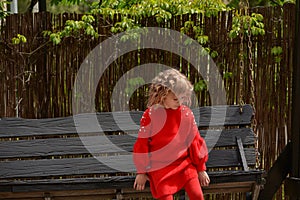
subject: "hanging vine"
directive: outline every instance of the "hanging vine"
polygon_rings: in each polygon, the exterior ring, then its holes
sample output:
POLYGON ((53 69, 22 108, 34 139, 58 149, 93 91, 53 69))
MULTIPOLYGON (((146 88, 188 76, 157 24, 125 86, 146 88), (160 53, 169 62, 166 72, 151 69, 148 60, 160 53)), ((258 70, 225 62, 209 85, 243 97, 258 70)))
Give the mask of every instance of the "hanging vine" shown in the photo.
MULTIPOLYGON (((112 1, 105 1, 100 4, 97 2, 92 3, 90 13, 83 16, 81 20, 69 20, 67 21, 63 30, 48 30, 44 32, 44 36, 48 36, 53 43, 57 45, 66 37, 79 37, 78 33, 89 35, 93 38, 98 38, 98 33, 95 24, 95 16, 101 15, 105 18, 114 18, 117 14, 120 18, 119 21, 112 25, 111 29, 112 33, 117 33, 127 31, 141 27, 139 20, 145 17, 154 17, 158 23, 166 22, 176 15, 191 14, 203 13, 207 16, 211 16, 216 14, 220 11, 228 10, 226 6, 222 1, 216 0, 203 1, 197 0, 193 1, 185 0, 164 0, 156 1, 158 0, 142 1, 118 1, 114 0, 112 1)), ((193 25, 198 42, 204 43, 208 40, 199 27, 193 25)), ((130 37, 130 35, 124 36, 122 37, 130 37)))

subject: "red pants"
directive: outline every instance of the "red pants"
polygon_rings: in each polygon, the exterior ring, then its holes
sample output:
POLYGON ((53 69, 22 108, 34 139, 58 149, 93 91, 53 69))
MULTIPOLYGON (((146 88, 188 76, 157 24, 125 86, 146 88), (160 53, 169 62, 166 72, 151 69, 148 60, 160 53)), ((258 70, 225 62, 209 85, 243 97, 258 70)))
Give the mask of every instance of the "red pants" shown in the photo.
MULTIPOLYGON (((198 177, 193 179, 189 180, 184 187, 184 188, 188 195, 190 200, 204 200, 203 194, 202 191, 198 177)), ((173 195, 167 195, 162 197, 161 196, 160 200, 173 200, 173 195)))

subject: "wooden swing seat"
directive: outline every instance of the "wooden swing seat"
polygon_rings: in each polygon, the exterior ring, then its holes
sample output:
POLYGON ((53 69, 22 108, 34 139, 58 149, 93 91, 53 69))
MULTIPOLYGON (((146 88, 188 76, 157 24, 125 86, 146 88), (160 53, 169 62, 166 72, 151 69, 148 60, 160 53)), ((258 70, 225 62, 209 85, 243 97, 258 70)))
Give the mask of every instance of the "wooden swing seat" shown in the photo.
MULTIPOLYGON (((68 117, 41 119, 1 118, 0 126, 0 199, 13 199, 32 200, 37 199, 54 200, 117 199, 134 199, 144 196, 151 198, 149 187, 140 193, 132 189, 135 176, 135 170, 133 166, 127 171, 120 172, 98 161, 85 147, 75 128, 73 117, 68 117)), ((252 109, 250 105, 243 105, 243 112, 240 112, 240 106, 216 106, 193 109, 200 133, 205 139, 208 147, 213 149, 209 152, 208 171, 211 181, 210 186, 203 188, 204 193, 222 193, 251 192, 253 200, 257 196, 262 180, 263 171, 255 168, 257 156, 255 146, 255 135, 251 128, 252 109), (217 116, 212 119, 212 112, 216 116, 220 115, 220 120, 217 116)), ((141 111, 132 111, 130 115, 135 124, 123 123, 121 129, 115 121, 114 116, 118 116, 119 124, 129 116, 125 112, 107 113, 97 113, 97 117, 103 130, 102 137, 106 137, 114 144, 127 152, 131 151, 136 138, 131 135, 137 133, 139 123, 142 113, 141 111)), ((105 144, 101 145, 93 144, 98 152, 97 157, 102 155, 104 160, 116 155, 122 156, 122 152, 117 152, 105 144)), ((95 133, 89 133, 84 136, 92 140, 95 133)))

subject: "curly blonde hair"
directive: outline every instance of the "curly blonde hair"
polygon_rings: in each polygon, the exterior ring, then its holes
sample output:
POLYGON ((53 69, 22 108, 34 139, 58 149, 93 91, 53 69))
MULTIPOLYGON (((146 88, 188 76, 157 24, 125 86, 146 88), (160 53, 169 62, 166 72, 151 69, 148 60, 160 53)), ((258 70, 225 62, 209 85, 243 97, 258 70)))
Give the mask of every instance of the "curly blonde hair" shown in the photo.
POLYGON ((173 92, 177 97, 184 95, 184 101, 181 103, 186 103, 188 106, 191 102, 191 95, 193 90, 193 86, 187 78, 186 76, 185 76, 177 70, 175 69, 169 69, 159 73, 152 81, 152 83, 149 90, 149 95, 148 102, 147 106, 149 107, 156 104, 163 104, 165 98, 169 92, 173 92))

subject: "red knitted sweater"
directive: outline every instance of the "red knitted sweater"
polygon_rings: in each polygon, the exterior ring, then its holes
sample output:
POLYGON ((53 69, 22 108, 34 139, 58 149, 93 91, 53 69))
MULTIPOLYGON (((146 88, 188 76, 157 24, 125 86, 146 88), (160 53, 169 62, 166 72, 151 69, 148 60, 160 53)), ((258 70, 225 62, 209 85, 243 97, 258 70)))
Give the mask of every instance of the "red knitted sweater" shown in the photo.
POLYGON ((136 142, 133 148, 133 159, 138 173, 147 173, 150 180, 150 186, 153 197, 158 198, 162 196, 175 193, 184 187, 185 183, 190 179, 198 176, 198 172, 206 170, 205 164, 208 159, 208 151, 204 140, 200 135, 192 111, 186 106, 180 106, 177 110, 170 109, 166 109, 162 107, 153 107, 146 109, 140 122, 140 128, 136 142))

